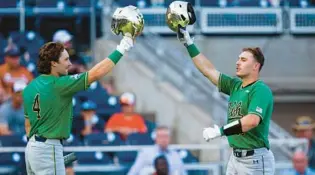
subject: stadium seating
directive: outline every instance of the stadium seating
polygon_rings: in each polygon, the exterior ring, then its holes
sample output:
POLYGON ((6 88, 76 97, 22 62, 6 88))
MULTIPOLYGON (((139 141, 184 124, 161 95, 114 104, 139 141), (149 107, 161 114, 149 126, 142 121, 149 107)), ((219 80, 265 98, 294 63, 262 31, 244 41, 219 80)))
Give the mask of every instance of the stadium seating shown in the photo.
POLYGON ((213 1, 203 1, 199 2, 202 3, 199 5, 206 7, 215 7, 219 6, 219 1, 215 0, 213 1))
POLYGON ((122 6, 121 7, 130 5, 137 6, 138 4, 137 5, 138 1, 139 0, 118 0, 118 2, 116 2, 120 5, 118 6, 122 6))
MULTIPOLYGON (((90 7, 92 2, 92 0, 68 0, 69 5, 71 4, 72 6, 79 7, 90 7)), ((94 0, 95 6, 97 3, 96 4, 97 0, 94 0)))
MULTIPOLYGON (((23 32, 17 31, 13 31, 9 33, 9 38, 11 38, 13 42, 23 49, 23 51, 26 51, 30 53, 31 55, 38 54, 38 53, 40 46, 44 44, 44 39, 37 33, 33 31, 27 31, 23 32)), ((35 56, 34 58, 36 58, 35 56)))
POLYGON ((248 7, 267 7, 269 3, 268 2, 267 0, 233 0, 235 1, 230 1, 228 4, 228 6, 233 6, 248 7))
POLYGON ((78 92, 74 98, 75 103, 74 110, 75 115, 78 115, 80 112, 80 104, 84 101, 88 99, 94 102, 97 106, 97 111, 96 109, 97 114, 101 117, 106 121, 113 113, 118 112, 121 110, 120 104, 118 102, 118 97, 116 96, 109 95, 105 89, 103 88, 99 82, 95 82, 90 85, 89 90, 78 92))
POLYGON ((118 161, 119 164, 127 166, 131 166, 134 162, 136 158, 137 154, 137 151, 124 151, 120 152, 116 152, 115 155, 117 157, 118 161))
POLYGON ((301 0, 285 0, 280 2, 281 6, 287 6, 296 7, 300 7, 301 3, 300 5, 301 0))
POLYGON ((7 147, 15 146, 17 147, 22 146, 26 146, 27 140, 26 136, 25 135, 17 134, 16 135, 0 136, 0 146, 7 147))
POLYGON ((154 144, 154 141, 152 137, 152 133, 133 133, 129 135, 128 136, 126 142, 126 144, 131 145, 150 145, 154 144))
POLYGON ((105 153, 101 152, 77 152, 76 155, 78 160, 78 164, 99 164, 103 165, 105 164, 109 164, 113 163, 112 158, 111 160, 110 156, 105 153))
POLYGON ((156 128, 156 123, 153 122, 148 120, 145 120, 145 123, 147 127, 148 131, 148 133, 152 133, 156 128))
POLYGON ((68 146, 82 146, 83 144, 83 142, 82 144, 78 138, 77 138, 72 134, 70 134, 69 138, 63 141, 63 146, 67 147, 68 146))
POLYGON ((7 174, 18 174, 23 173, 21 174, 26 174, 25 169, 25 154, 23 153, 11 152, 9 153, 0 153, 0 173, 7 174))
POLYGON ((35 6, 38 7, 44 7, 48 8, 46 7, 55 8, 58 6, 58 2, 60 5, 60 3, 64 3, 63 1, 57 0, 48 0, 50 1, 44 0, 35 0, 35 6))
POLYGON ((0 64, 3 64, 4 62, 4 54, 5 48, 7 45, 7 41, 3 35, 3 34, 0 33, 0 64))
POLYGON ((1 0, 0 3, 0 8, 16 8, 19 2, 19 0, 1 0))
POLYGON ((94 133, 86 136, 85 139, 85 144, 89 146, 113 146, 122 145, 123 143, 122 139, 120 137, 117 133, 109 132, 105 133, 94 133))
MULTIPOLYGON (((178 150, 179 154, 181 157, 182 161, 186 164, 190 164, 197 163, 199 162, 197 158, 193 155, 192 154, 191 152, 185 149, 182 149, 178 150)), ((207 175, 208 173, 207 171, 203 170, 190 170, 189 169, 188 174, 195 175, 207 175)))

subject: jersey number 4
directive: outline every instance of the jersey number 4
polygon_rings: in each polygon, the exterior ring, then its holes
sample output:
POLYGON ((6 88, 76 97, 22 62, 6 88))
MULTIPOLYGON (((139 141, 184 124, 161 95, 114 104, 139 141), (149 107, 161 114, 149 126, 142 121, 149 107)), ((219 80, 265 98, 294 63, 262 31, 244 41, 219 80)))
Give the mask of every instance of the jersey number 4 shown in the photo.
POLYGON ((34 99, 33 107, 33 111, 37 113, 37 119, 40 119, 41 118, 40 113, 40 103, 39 94, 36 94, 35 98, 34 99))

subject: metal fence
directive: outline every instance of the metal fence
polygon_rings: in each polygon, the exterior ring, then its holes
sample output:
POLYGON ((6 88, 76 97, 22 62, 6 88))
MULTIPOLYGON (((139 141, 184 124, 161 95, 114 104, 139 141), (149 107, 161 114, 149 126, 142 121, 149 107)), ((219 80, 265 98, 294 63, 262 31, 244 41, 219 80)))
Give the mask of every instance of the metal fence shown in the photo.
MULTIPOLYGON (((200 31, 204 34, 280 34, 284 33, 284 26, 285 20, 289 20, 291 26, 289 26, 291 33, 297 34, 306 33, 315 33, 315 8, 287 8, 289 9, 280 8, 212 8, 202 7, 197 9, 201 11, 197 13, 198 16, 197 27, 189 26, 189 32, 200 31), (283 14, 290 15, 289 19, 285 18, 283 14), (198 30, 194 29, 198 28, 198 30)), ((166 8, 145 8, 140 10, 144 15, 146 28, 155 33, 162 34, 175 34, 167 26, 165 19, 166 8)))

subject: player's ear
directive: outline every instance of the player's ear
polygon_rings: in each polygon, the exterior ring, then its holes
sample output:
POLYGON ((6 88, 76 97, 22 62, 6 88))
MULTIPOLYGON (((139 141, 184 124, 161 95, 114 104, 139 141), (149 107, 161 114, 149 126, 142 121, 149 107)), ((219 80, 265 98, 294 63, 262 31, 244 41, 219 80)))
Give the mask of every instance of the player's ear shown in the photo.
POLYGON ((259 62, 255 62, 254 66, 254 70, 259 70, 260 66, 260 63, 259 62))
POLYGON ((51 65, 52 67, 56 67, 57 63, 58 62, 52 61, 51 60, 51 65))

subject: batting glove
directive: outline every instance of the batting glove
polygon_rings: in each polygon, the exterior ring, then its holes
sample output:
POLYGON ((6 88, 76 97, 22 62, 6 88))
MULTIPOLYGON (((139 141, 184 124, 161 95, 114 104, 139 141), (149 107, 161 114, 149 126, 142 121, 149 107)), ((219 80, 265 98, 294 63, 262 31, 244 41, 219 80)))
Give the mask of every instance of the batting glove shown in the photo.
POLYGON ((192 44, 193 44, 193 40, 190 36, 189 32, 187 30, 185 26, 184 28, 179 26, 178 29, 177 36, 178 40, 186 46, 186 47, 192 44))
POLYGON ((220 128, 216 125, 213 126, 215 127, 212 127, 204 128, 203 133, 203 138, 207 141, 212 140, 216 138, 221 136, 220 128))
POLYGON ((117 50, 122 54, 126 53, 125 52, 130 50, 133 46, 133 39, 130 37, 124 36, 121 41, 119 45, 117 46, 116 50, 117 50))

